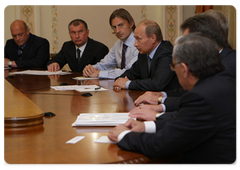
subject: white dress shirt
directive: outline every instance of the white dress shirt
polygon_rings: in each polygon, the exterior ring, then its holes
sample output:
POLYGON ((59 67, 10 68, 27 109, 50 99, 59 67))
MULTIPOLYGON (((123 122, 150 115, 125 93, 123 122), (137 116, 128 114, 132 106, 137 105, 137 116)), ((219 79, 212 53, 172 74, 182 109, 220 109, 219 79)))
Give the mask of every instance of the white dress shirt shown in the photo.
MULTIPOLYGON (((155 121, 144 121, 145 127, 145 132, 148 133, 155 133, 156 131, 156 126, 154 122, 155 121)), ((123 132, 119 134, 118 138, 118 142, 127 134, 131 132, 130 130, 125 130, 127 131, 123 131, 123 132)))
POLYGON ((137 60, 138 56, 138 51, 134 45, 135 41, 134 34, 133 31, 125 42, 121 41, 123 40, 118 40, 111 49, 109 53, 99 62, 92 67, 98 68, 99 71, 100 69, 99 78, 107 78, 114 79, 119 76, 123 73, 128 69, 131 68, 132 64, 137 60), (123 43, 128 46, 126 50, 125 56, 126 58, 126 65, 124 69, 119 69, 121 68, 122 52, 123 43))

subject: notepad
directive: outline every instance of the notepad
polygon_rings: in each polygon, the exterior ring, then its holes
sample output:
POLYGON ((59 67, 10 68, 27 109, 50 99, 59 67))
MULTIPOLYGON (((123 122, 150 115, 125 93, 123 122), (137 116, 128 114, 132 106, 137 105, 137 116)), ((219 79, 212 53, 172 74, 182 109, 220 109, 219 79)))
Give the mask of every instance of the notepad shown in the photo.
POLYGON ((96 79, 100 79, 98 78, 94 78, 81 76, 79 77, 75 77, 72 79, 79 80, 87 80, 96 79))
POLYGON ((124 124, 130 117, 129 118, 129 113, 81 113, 77 118, 75 122, 71 125, 74 126, 116 126, 120 124, 124 124))
POLYGON ((9 73, 12 74, 21 74, 36 75, 61 75, 72 74, 69 72, 64 72, 61 70, 54 72, 50 72, 46 70, 24 70, 26 71, 11 72, 9 73))

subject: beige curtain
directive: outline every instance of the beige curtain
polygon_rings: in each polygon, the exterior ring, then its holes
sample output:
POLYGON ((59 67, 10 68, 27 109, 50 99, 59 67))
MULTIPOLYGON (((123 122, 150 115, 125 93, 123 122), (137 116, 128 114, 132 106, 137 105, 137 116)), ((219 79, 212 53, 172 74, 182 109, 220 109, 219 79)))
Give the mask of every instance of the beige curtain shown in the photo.
POLYGON ((210 9, 213 9, 213 5, 196 5, 196 15, 198 13, 202 13, 210 9))

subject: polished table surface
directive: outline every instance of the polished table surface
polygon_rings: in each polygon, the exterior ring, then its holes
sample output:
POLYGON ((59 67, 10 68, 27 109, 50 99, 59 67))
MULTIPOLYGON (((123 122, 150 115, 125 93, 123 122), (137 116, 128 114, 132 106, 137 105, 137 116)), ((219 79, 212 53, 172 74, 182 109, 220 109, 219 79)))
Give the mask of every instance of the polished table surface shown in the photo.
POLYGON ((5 79, 13 86, 24 94, 44 112, 52 112, 57 115, 53 117, 43 117, 45 123, 38 125, 14 128, 4 128, 5 133, 4 144, 4 154, 6 163, 23 164, 60 164, 91 164, 114 163, 167 163, 172 161, 166 160, 160 160, 150 159, 141 154, 120 149, 116 144, 107 144, 95 143, 94 141, 102 136, 106 136, 112 127, 71 127, 72 124, 80 113, 104 113, 127 112, 134 108, 133 101, 140 95, 145 92, 139 91, 123 90, 119 92, 112 91, 113 80, 96 80, 78 81, 73 79, 73 77, 81 76, 81 73, 74 73, 67 75, 42 76, 30 75, 17 75, 9 76, 9 72, 13 72, 18 70, 14 69, 12 70, 5 70, 5 79), (83 97, 80 92, 74 91, 56 91, 49 86, 59 85, 63 82, 70 84, 68 85, 92 84, 96 84, 108 89, 108 91, 90 92, 93 95, 90 97, 83 97), (85 136, 85 138, 75 144, 66 144, 66 142, 77 136, 85 136))

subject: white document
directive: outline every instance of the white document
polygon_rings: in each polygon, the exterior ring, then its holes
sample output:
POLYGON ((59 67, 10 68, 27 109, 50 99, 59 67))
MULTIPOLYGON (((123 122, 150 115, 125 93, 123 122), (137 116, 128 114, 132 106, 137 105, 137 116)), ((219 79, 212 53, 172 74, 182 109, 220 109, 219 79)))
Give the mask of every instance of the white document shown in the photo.
POLYGON ((52 88, 59 91, 70 90, 79 90, 77 91, 84 90, 89 90, 89 89, 94 91, 100 89, 100 87, 96 85, 66 85, 64 86, 51 86, 51 88, 52 88))
POLYGON ((65 143, 74 144, 78 142, 84 138, 86 137, 84 136, 77 136, 75 137, 65 143))
POLYGON ((117 143, 110 140, 109 139, 107 136, 101 136, 99 139, 95 140, 95 143, 117 143))
POLYGON ((24 70, 26 71, 12 72, 9 74, 21 74, 36 75, 59 75, 57 74, 61 75, 72 74, 69 72, 64 72, 61 70, 60 70, 56 72, 50 72, 46 70, 24 70))
POLYGON ((109 90, 102 87, 95 87, 93 88, 82 88, 76 89, 76 91, 81 92, 86 92, 99 91, 104 91, 109 90))
POLYGON ((79 77, 75 77, 72 79, 79 80, 87 80, 96 79, 100 79, 98 78, 94 78, 81 76, 79 77))
POLYGON ((75 122, 71 125, 74 126, 116 126, 120 124, 124 124, 130 117, 129 118, 129 113, 81 113, 77 118, 75 122))

